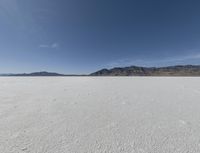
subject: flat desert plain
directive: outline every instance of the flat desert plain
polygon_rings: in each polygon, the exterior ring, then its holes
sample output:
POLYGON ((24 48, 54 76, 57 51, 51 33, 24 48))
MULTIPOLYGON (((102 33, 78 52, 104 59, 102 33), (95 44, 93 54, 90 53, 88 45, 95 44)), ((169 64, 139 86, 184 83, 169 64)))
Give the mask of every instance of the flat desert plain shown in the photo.
POLYGON ((0 77, 0 153, 200 153, 200 78, 196 77, 0 77))

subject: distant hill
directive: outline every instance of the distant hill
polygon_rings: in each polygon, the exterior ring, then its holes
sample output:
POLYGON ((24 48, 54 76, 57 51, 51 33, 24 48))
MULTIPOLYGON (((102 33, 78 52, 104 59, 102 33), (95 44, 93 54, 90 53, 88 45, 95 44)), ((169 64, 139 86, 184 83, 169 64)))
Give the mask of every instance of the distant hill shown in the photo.
POLYGON ((65 75, 57 73, 43 71, 41 72, 28 73, 14 74, 1 74, 0 76, 65 76, 65 75))
POLYGON ((24 73, 16 74, 12 73, 6 74, 0 74, 0 76, 200 76, 200 65, 175 65, 177 66, 159 67, 141 67, 137 66, 121 67, 117 67, 110 69, 103 69, 96 72, 92 73, 88 75, 78 75, 72 74, 68 75, 51 72, 41 71, 43 72, 24 73))
POLYGON ((200 66, 198 65, 177 65, 177 66, 159 67, 141 67, 137 66, 123 67, 118 67, 110 69, 103 69, 96 72, 90 74, 90 76, 200 76, 200 66))

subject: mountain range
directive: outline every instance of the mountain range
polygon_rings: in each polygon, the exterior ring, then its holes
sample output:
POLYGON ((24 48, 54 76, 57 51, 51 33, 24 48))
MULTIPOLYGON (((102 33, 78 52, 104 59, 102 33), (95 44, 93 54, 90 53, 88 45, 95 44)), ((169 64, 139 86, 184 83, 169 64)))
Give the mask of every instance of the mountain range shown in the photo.
POLYGON ((71 74, 69 75, 43 71, 41 72, 25 73, 13 74, 15 73, 4 74, 0 74, 0 76, 200 76, 200 65, 175 65, 177 66, 158 67, 143 67, 137 66, 121 67, 117 67, 109 69, 102 69, 88 75, 77 75, 71 74))
POLYGON ((175 65, 177 66, 159 67, 141 67, 137 66, 121 67, 117 67, 110 69, 103 69, 96 72, 89 74, 92 76, 200 76, 200 65, 175 65))
POLYGON ((41 71, 43 72, 39 72, 27 73, 22 73, 16 74, 12 73, 6 74, 0 74, 0 76, 64 76, 66 75, 52 72, 41 71))

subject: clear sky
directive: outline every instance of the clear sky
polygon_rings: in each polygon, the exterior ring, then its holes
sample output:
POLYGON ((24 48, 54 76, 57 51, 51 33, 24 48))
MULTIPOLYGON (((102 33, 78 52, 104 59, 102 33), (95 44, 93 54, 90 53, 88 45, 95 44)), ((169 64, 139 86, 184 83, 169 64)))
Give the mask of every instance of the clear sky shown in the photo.
POLYGON ((7 73, 11 72, 16 73, 38 71, 53 71, 61 73, 89 73, 102 68, 108 68, 118 66, 138 65, 139 66, 162 66, 180 64, 200 64, 200 0, 0 0, 0 73, 7 73))

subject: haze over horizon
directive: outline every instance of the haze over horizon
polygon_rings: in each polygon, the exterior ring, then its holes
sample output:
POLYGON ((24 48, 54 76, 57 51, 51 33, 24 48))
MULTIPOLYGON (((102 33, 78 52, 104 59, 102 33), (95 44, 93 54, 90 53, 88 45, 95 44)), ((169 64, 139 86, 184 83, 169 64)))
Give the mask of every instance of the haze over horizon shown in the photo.
POLYGON ((200 1, 194 0, 190 1, 184 0, 129 0, 125 1, 119 0, 55 0, 0 0, 0 73, 17 73, 41 71, 47 71, 68 74, 85 74, 90 73, 102 68, 109 68, 119 66, 128 66, 132 65, 152 67, 153 66, 185 65, 189 64, 200 65, 200 1))

